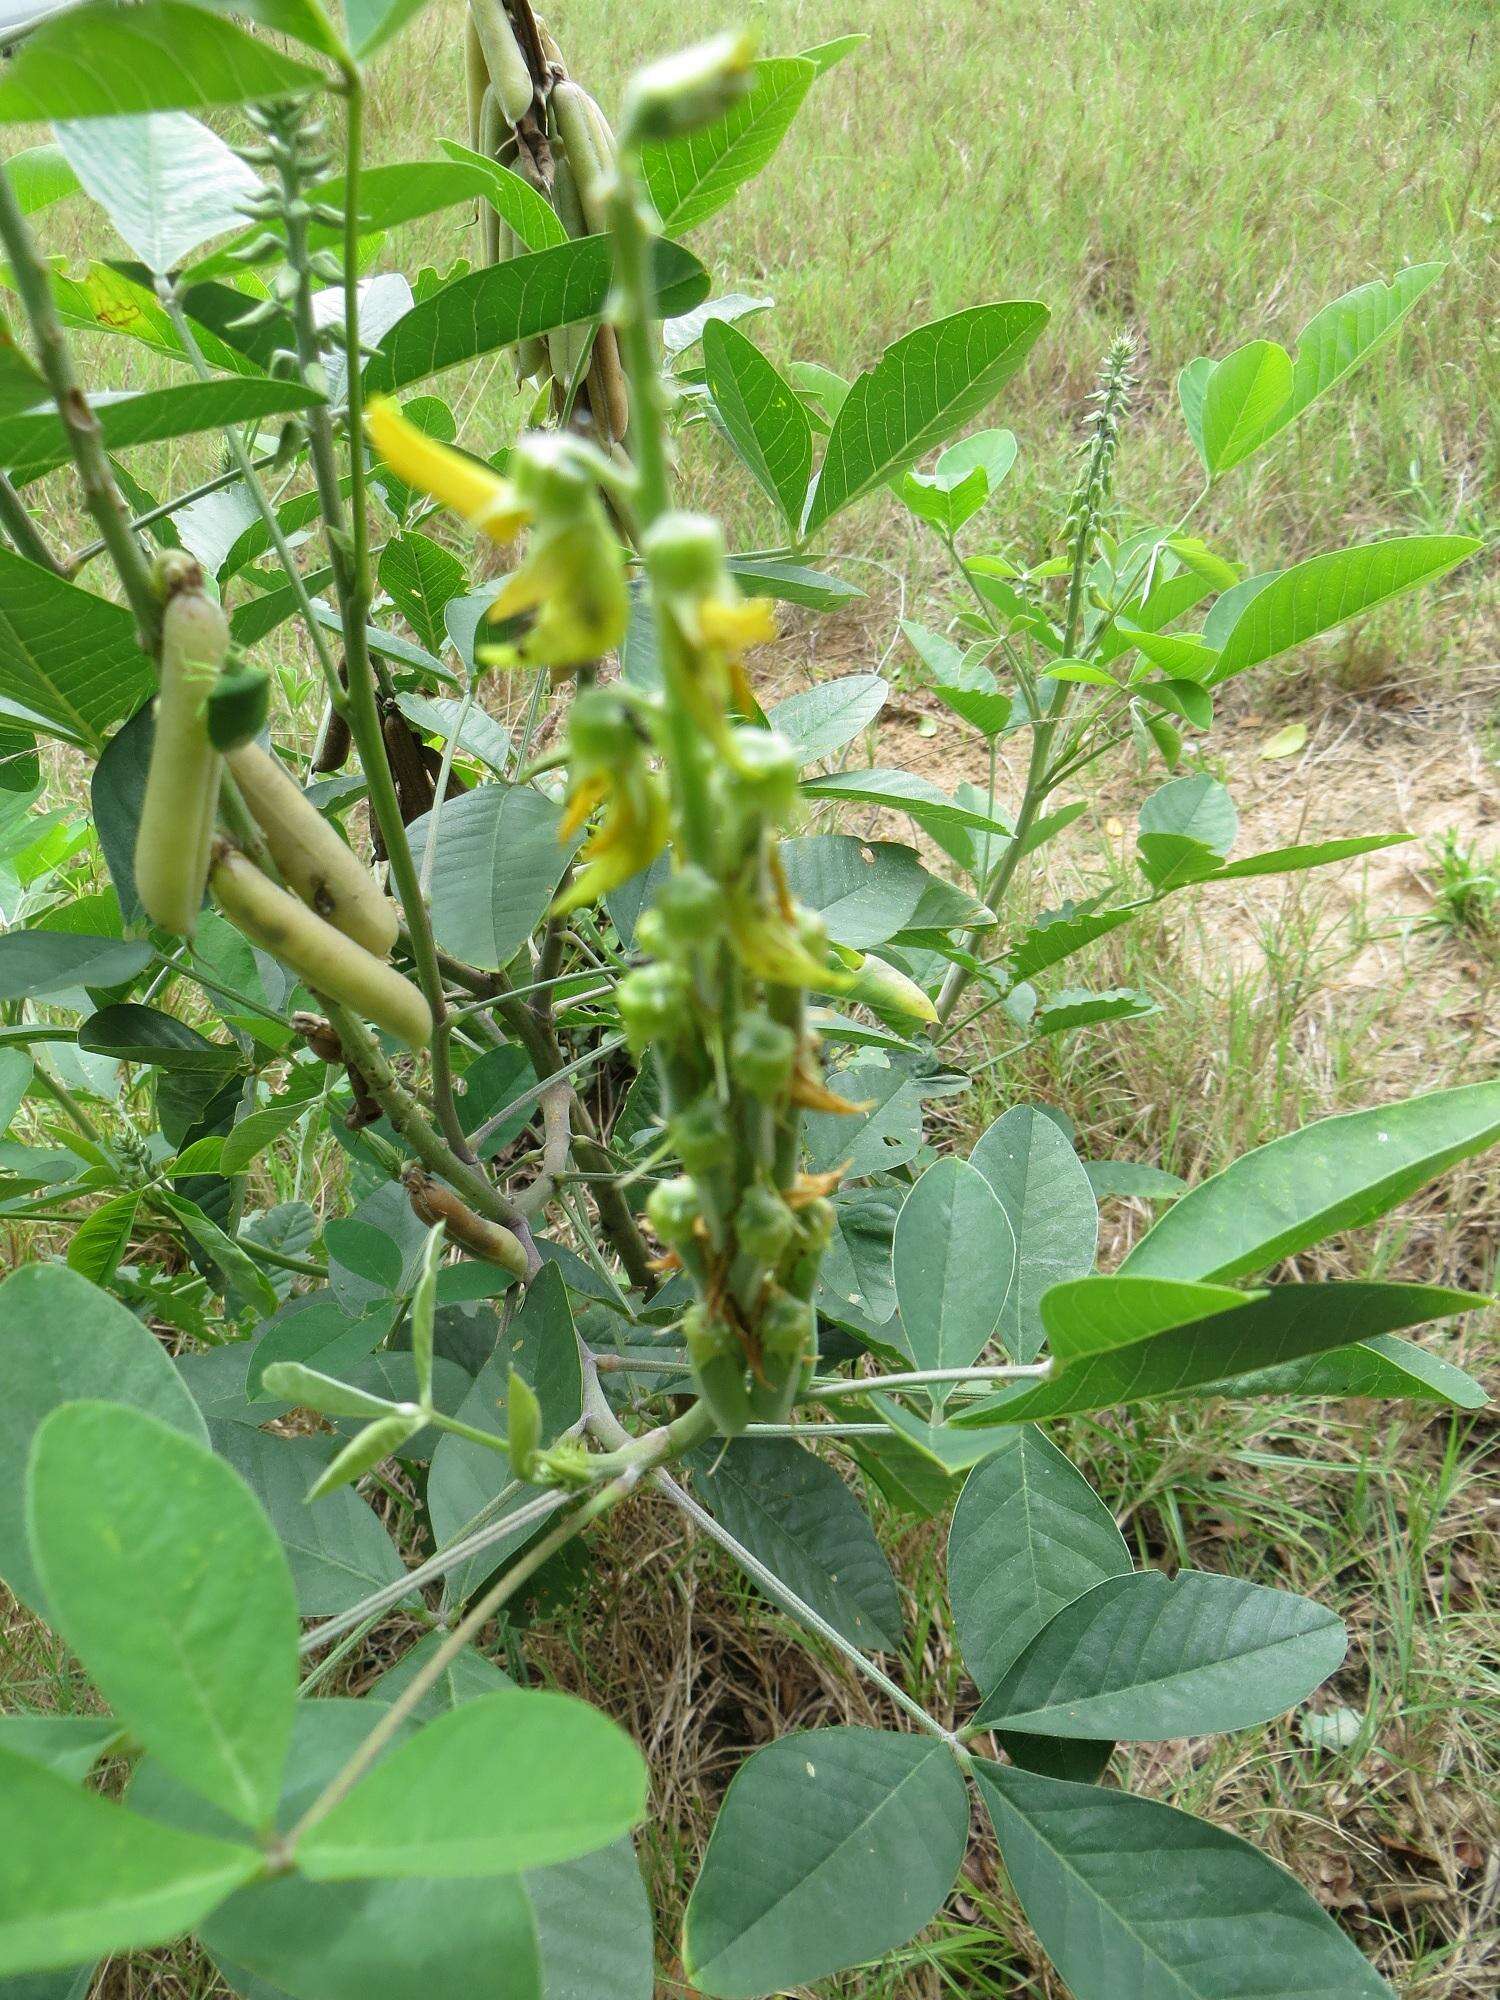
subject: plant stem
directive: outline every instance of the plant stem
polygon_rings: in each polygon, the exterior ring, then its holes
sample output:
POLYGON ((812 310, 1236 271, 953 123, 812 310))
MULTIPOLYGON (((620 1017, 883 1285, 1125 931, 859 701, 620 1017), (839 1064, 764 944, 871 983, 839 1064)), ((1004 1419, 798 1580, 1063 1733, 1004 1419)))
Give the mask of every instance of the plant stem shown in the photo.
POLYGON ((147 562, 131 528, 128 513, 113 476, 97 419, 77 380, 45 270, 39 258, 8 176, 0 173, 0 237, 10 264, 11 274, 36 341, 39 364, 50 391, 81 480, 84 500, 111 554, 125 595, 137 622, 141 648, 154 654, 160 616, 147 562))
POLYGON ((845 1396, 924 1386, 936 1382, 979 1382, 1047 1379, 1053 1371, 1051 1360, 1030 1364, 1012 1364, 911 1371, 814 1383, 807 1399, 822 1402, 845 1396))
MULTIPOLYGON (((146 511, 131 517, 131 530, 138 531, 244 478, 241 469, 236 464, 146 511)), ((72 555, 65 566, 65 573, 74 576, 98 555, 105 552, 106 542, 99 540, 85 546, 72 555)), ((252 462, 252 469, 257 475, 275 465, 277 454, 269 453, 252 462)))
POLYGON ((60 576, 66 576, 66 567, 54 554, 42 536, 23 500, 6 474, 0 471, 0 522, 18 553, 40 566, 60 576))

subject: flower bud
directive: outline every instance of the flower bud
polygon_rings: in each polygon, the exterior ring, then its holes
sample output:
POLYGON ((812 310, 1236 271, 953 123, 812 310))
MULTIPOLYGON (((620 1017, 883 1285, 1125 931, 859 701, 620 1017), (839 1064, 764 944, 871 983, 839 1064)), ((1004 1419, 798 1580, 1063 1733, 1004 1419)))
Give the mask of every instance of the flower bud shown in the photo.
POLYGON ((719 523, 707 515, 673 510, 658 517, 642 538, 641 551, 654 583, 667 594, 697 598, 717 593, 725 583, 725 548, 719 523))
POLYGON ((712 940, 723 926, 723 900, 721 888, 706 871, 690 862, 677 870, 657 891, 654 900, 654 909, 668 938, 679 946, 698 946, 712 940))
POLYGON ((698 1188, 694 1180, 687 1174, 656 1184, 646 1202, 646 1216, 661 1241, 669 1247, 681 1247, 692 1239, 695 1226, 702 1212, 698 1188))
POLYGON ((626 91, 622 130, 627 143, 634 145, 694 131, 722 116, 751 86, 754 39, 744 31, 727 32, 650 64, 635 74, 626 91))
POLYGON ((735 1026, 730 1049, 730 1067, 735 1080, 753 1096, 762 1101, 771 1101, 789 1087, 796 1055, 797 1043, 794 1031, 764 1014, 752 1013, 744 1016, 735 1026))
POLYGON ((678 1040, 684 1028, 692 993, 692 981, 686 969, 670 962, 656 962, 628 973, 616 990, 616 1005, 632 1052, 638 1055, 651 1043, 659 1039, 678 1040))
POLYGON ((730 1129, 723 1110, 711 1096, 704 1095, 671 1120, 670 1132, 673 1142, 686 1170, 693 1175, 708 1175, 726 1162, 732 1150, 730 1129))
POLYGON ((732 789, 737 801, 781 824, 792 816, 798 801, 798 758, 790 743, 776 731, 744 724, 731 730, 728 748, 732 789))
POLYGON ((735 1227, 740 1247, 760 1263, 777 1266, 792 1240, 797 1227, 794 1217, 784 1200, 772 1190, 761 1185, 753 1185, 744 1192, 735 1215, 735 1227))

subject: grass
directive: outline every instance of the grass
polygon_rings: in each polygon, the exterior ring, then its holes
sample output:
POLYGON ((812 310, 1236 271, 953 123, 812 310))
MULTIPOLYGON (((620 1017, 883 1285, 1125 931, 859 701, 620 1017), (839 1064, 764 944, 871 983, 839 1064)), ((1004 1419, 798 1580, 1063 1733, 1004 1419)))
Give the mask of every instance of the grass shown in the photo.
MULTIPOLYGON (((1141 342, 1143 385, 1121 460, 1125 505, 1171 512, 1196 486, 1171 384, 1184 361, 1264 335, 1290 343, 1315 308, 1352 285, 1432 256, 1453 267, 1389 352, 1208 504, 1203 531, 1256 566, 1385 531, 1496 531, 1498 354, 1483 302, 1498 290, 1494 102, 1500 53, 1482 0, 1268 0, 1233 8, 1138 0, 1039 11, 1013 0, 955 0, 944 11, 770 0, 745 9, 769 51, 791 51, 858 27, 868 43, 818 86, 801 134, 706 238, 719 288, 773 293, 777 309, 751 325, 768 352, 855 371, 911 323, 988 297, 1037 296, 1053 307, 1049 334, 997 413, 1022 440, 996 538, 1034 553, 1072 476, 1068 440, 1105 342, 1124 324, 1141 342)), ((1209 1405, 1070 1425, 1065 1442, 1121 1514, 1140 1561, 1217 1568, 1318 1595, 1350 1623, 1350 1660, 1315 1706, 1348 1705, 1361 1720, 1347 1749, 1313 1749, 1295 1718, 1230 1739, 1141 1750, 1119 1763, 1131 1784, 1258 1840, 1312 1886, 1410 2000, 1475 2000, 1495 1987, 1497 1889, 1495 1626, 1481 1589, 1496 1560, 1492 1420, 1353 1406, 1209 1405)), ((1494 1071, 1496 964, 1471 916, 1494 837, 1481 828, 1429 863, 1441 927, 1419 935, 1383 880, 1349 890, 1316 877, 1234 905, 1184 897, 1079 961, 1082 983, 1137 985, 1163 1000, 1161 1012, 1126 1028, 1033 1048, 995 1069, 941 1137, 964 1145, 1006 1103, 1037 1098, 1067 1110, 1088 1156, 1154 1160, 1194 1178, 1309 1117, 1494 1071)), ((662 1921, 662 1995, 676 1995, 674 1924, 718 1799, 746 1749, 794 1726, 892 1719, 662 1512, 644 1503, 596 1537, 590 1582, 532 1634, 543 1671, 605 1703, 647 1746, 657 1787, 645 1854, 662 1921)), ((1399 608, 1236 694, 1229 720, 1252 746, 1259 714, 1321 718, 1337 749, 1299 778, 1341 830, 1367 831, 1367 788, 1404 768, 1412 713, 1478 791, 1493 775, 1497 584, 1477 563, 1415 606, 1399 608)), ((950 1912, 892 1966, 817 1989, 864 2000, 1058 1994, 981 1840, 950 1912)), ((1481 1161, 1413 1200, 1380 1229, 1300 1261, 1301 1276, 1368 1272, 1482 1286, 1493 1282, 1500 1170, 1481 1161)), ((795 677, 880 656, 899 613, 935 599, 928 557, 888 508, 872 505, 841 522, 834 548, 872 592, 861 618, 794 630, 782 668, 795 677)), ((442 0, 383 59, 373 95, 376 158, 422 158, 462 127, 458 6, 442 0)), ((610 107, 633 64, 725 19, 701 0, 562 1, 553 24, 574 68, 610 107)), ((929 1610, 941 1579, 941 1533, 891 1515, 882 1524, 908 1599, 910 1685, 941 1714, 968 1699, 960 1663, 929 1610)), ((1040 903, 1115 871, 1139 784, 1121 771, 1026 895, 1040 903)), ((13 1698, 66 1704, 79 1694, 64 1655, 29 1624, 12 1624, 0 1660, 13 1698)), ((206 1994, 210 1975, 182 1951, 113 1965, 99 1989, 113 1996, 206 1994)), ((507 370, 447 381, 476 445, 504 443, 518 418, 507 370)), ((444 266, 472 241, 457 213, 404 233, 389 261, 444 266)), ((753 542, 775 532, 709 457, 692 481, 753 542)), ((197 443, 131 461, 152 486, 212 468, 212 446, 197 443)), ((46 246, 75 255, 99 230, 76 204, 49 218, 46 246)), ((1106 1263, 1144 1226, 1143 1207, 1115 1202, 1104 1210, 1106 1263)), ((897 718, 895 744, 940 772, 958 753, 897 718)), ((142 379, 140 351, 96 341, 97 380, 142 379)), ((1445 1351, 1474 1367, 1492 1348, 1478 1319, 1445 1351)), ((290 640, 280 663, 294 714, 311 680, 290 640)))

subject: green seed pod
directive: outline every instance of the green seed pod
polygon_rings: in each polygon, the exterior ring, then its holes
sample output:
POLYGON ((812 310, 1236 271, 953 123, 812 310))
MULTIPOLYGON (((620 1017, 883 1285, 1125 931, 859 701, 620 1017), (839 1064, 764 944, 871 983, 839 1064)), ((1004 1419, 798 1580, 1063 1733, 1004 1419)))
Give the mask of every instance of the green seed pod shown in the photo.
POLYGON ((531 110, 534 97, 533 79, 501 0, 472 0, 471 14, 476 34, 482 49, 491 85, 505 117, 513 127, 531 110))
POLYGON ((778 1194, 760 1184, 748 1187, 741 1199, 735 1215, 735 1227, 740 1247, 764 1265, 777 1266, 793 1239, 797 1226, 792 1211, 778 1194))
POLYGON ((676 509, 659 516, 647 529, 641 541, 641 552, 654 582, 666 593, 695 597, 713 595, 722 588, 725 574, 725 549, 721 527, 710 516, 676 509))
POLYGON ((465 64, 468 143, 472 150, 481 150, 483 103, 490 84, 488 66, 471 6, 466 17, 465 42, 465 64))
POLYGON ((273 883, 228 842, 219 842, 210 873, 211 888, 225 916, 254 943, 271 953, 315 991, 348 1007, 414 1049, 429 1044, 434 1024, 422 993, 392 967, 350 939, 292 895, 273 883))
POLYGON ((709 1175, 730 1157, 732 1143, 728 1122, 721 1107, 711 1096, 704 1095, 671 1120, 671 1138, 687 1172, 697 1176, 709 1175))
MULTIPOLYGON (((572 382, 582 360, 588 340, 588 329, 580 324, 557 329, 546 336, 551 373, 560 390, 565 392, 572 382)), ((577 239, 588 233, 571 168, 566 155, 554 154, 554 166, 552 196, 553 205, 570 238, 577 239)))
POLYGON ((684 1175, 656 1184, 646 1202, 646 1216, 661 1241, 669 1247, 679 1248, 692 1240, 695 1226, 702 1213, 700 1194, 696 1183, 690 1176, 684 1175))
POLYGON ((798 802, 798 758, 790 743, 776 731, 743 724, 732 730, 729 751, 732 793, 741 804, 779 824, 790 819, 798 802))
POLYGON ((370 873, 329 823, 320 815, 280 762, 252 742, 229 754, 228 765, 286 883, 305 903, 342 933, 377 956, 387 957, 397 941, 398 919, 394 904, 381 892, 370 873))
POLYGON ((583 218, 590 233, 604 233, 608 226, 606 191, 606 162, 600 155, 594 125, 589 113, 587 96, 577 84, 565 79, 554 83, 549 101, 558 136, 567 154, 583 218))
POLYGON ((736 1025, 730 1046, 730 1067, 736 1082, 760 1101, 771 1102, 790 1086, 797 1049, 797 1040, 792 1030, 761 1013, 746 1014, 736 1025))
POLYGON ((696 1384, 721 1433, 734 1437, 744 1430, 751 1417, 745 1351, 728 1323, 711 1318, 705 1306, 698 1304, 689 1309, 682 1323, 685 1341, 696 1384))
POLYGON ((724 919, 722 890, 710 875, 696 864, 688 863, 676 871, 657 891, 653 900, 653 910, 660 917, 667 939, 681 947, 696 947, 713 941, 722 929, 724 919))
POLYGON ((177 934, 191 937, 203 901, 223 762, 210 743, 206 719, 207 700, 220 674, 230 632, 221 607, 192 584, 168 598, 162 618, 160 688, 155 708, 155 733, 134 854, 135 881, 141 904, 152 921, 177 934))
POLYGON ((536 1393, 524 1377, 512 1368, 509 1375, 506 1409, 508 1446, 513 1476, 519 1480, 528 1481, 533 1477, 542 1434, 542 1412, 536 1393))
POLYGON ((692 981, 685 968, 669 962, 646 965, 627 974, 616 990, 616 1003, 630 1049, 638 1055, 655 1040, 677 1041, 688 1024, 688 1011, 692 995, 692 981))
POLYGON ((801 1389, 810 1354, 816 1355, 816 1322, 810 1305, 784 1291, 774 1290, 763 1309, 760 1322, 761 1357, 759 1374, 751 1379, 750 1400, 752 1412, 758 1422, 785 1423, 801 1389))

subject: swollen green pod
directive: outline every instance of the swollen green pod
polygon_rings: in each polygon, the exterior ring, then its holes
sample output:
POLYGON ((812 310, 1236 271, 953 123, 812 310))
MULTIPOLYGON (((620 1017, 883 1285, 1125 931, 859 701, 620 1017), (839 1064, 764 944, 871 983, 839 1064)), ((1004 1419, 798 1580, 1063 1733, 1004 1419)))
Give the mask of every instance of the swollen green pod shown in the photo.
POLYGON ((223 610, 195 582, 171 595, 163 612, 159 693, 155 707, 155 733, 134 854, 135 883, 142 906, 152 921, 181 936, 192 936, 203 898, 218 800, 222 761, 209 740, 206 717, 207 698, 220 673, 230 637, 223 610))
POLYGON ((305 903, 339 931, 372 953, 388 957, 399 933, 396 908, 334 828, 318 812, 280 762, 252 742, 232 752, 226 761, 285 881, 305 903))
POLYGON ((511 126, 518 124, 531 108, 534 97, 533 79, 501 0, 472 0, 471 16, 485 59, 491 84, 501 109, 511 126))
POLYGON ((601 156, 586 93, 570 80, 559 80, 553 87, 549 101, 558 137, 567 155, 584 222, 589 233, 602 233, 608 226, 606 199, 606 162, 601 156))
POLYGON ((347 1007, 414 1049, 428 1045, 433 1031, 432 1015, 421 992, 395 969, 338 930, 271 880, 226 841, 215 845, 209 883, 222 912, 250 941, 273 955, 317 993, 347 1007))
POLYGON ((471 6, 466 18, 465 37, 465 66, 468 142, 471 149, 479 150, 481 146, 482 112, 484 99, 490 83, 488 65, 471 6))
MULTIPOLYGON (((546 335, 553 378, 564 393, 569 388, 583 356, 588 339, 588 327, 574 324, 546 335)), ((576 184, 568 159, 562 153, 554 155, 553 204, 571 239, 587 233, 576 184)))

